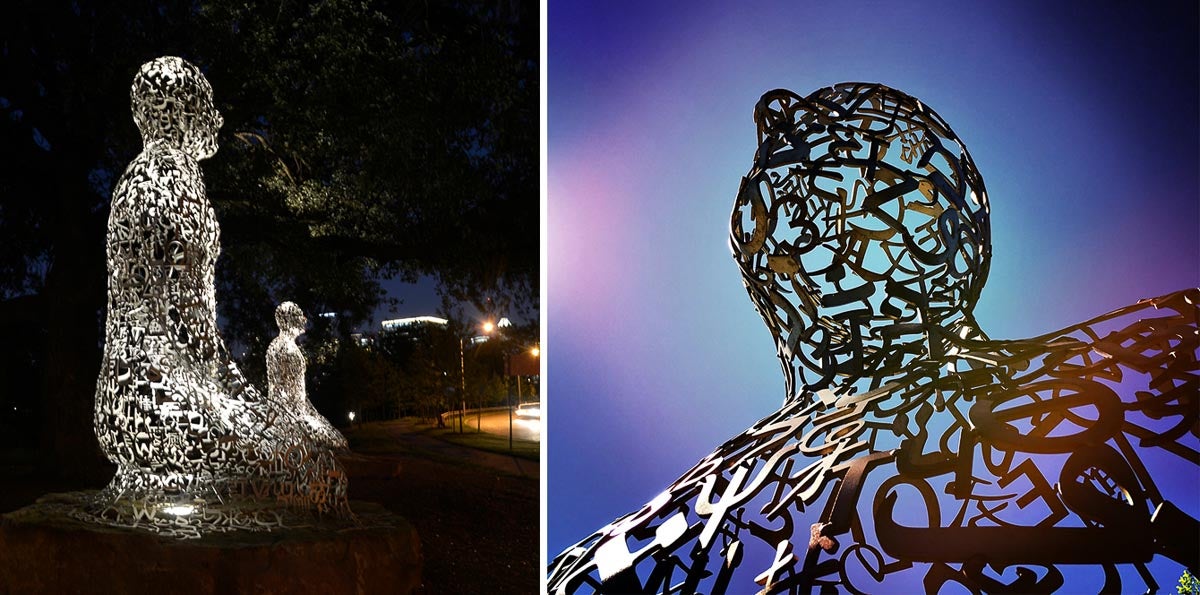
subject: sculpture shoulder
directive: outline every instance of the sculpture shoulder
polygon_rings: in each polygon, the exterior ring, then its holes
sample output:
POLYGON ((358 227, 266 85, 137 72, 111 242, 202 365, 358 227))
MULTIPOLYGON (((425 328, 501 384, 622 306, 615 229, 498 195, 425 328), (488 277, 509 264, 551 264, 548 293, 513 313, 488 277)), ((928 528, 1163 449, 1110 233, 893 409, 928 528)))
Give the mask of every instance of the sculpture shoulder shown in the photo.
POLYGON ((1152 298, 1142 299, 1133 304, 1106 313, 1079 324, 1042 335, 1032 340, 1042 340, 1072 335, 1083 329, 1102 327, 1107 328, 1124 326, 1151 319, 1175 318, 1186 324, 1196 326, 1200 317, 1200 288, 1189 288, 1152 298))
POLYGON ((270 359, 276 358, 291 357, 301 355, 301 350, 294 340, 284 336, 278 336, 270 342, 267 351, 267 357, 270 359))
POLYGON ((177 149, 159 146, 146 148, 130 163, 121 177, 114 192, 112 211, 114 215, 129 212, 156 212, 157 208, 170 206, 183 201, 194 201, 200 199, 204 192, 202 177, 197 162, 185 153, 177 149))
POLYGON ((306 360, 301 350, 294 340, 283 336, 277 336, 269 345, 266 353, 267 369, 272 375, 276 372, 282 372, 286 370, 303 370, 306 365, 306 360))

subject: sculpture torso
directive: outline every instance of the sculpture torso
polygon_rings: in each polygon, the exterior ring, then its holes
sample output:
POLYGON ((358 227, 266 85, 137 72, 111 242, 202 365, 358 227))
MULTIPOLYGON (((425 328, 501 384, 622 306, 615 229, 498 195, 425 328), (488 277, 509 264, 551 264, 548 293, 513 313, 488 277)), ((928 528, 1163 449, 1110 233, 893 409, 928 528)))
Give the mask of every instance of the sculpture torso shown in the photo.
POLYGON ((109 222, 109 309, 102 374, 103 382, 98 386, 97 427, 113 430, 97 434, 108 454, 130 465, 147 466, 161 472, 151 476, 174 483, 205 468, 204 459, 222 439, 235 433, 236 418, 198 419, 189 414, 219 406, 213 396, 254 401, 256 397, 229 360, 215 323, 214 267, 219 251, 219 233, 213 210, 206 197, 197 161, 181 151, 160 144, 149 146, 130 165, 116 187, 109 222), (182 423, 188 431, 179 432, 182 423))
POLYGON ((308 399, 306 388, 306 360, 303 352, 296 342, 297 337, 303 332, 307 321, 299 307, 291 302, 284 302, 276 309, 276 319, 281 332, 270 344, 267 351, 268 396, 272 406, 289 412, 296 417, 302 432, 306 432, 306 437, 325 447, 336 449, 346 449, 348 445, 344 437, 316 409, 308 399))
POLYGON ((295 337, 284 333, 272 340, 267 351, 267 368, 270 400, 279 405, 297 410, 307 404, 305 380, 306 365, 305 356, 295 341, 295 337))
POLYGON ((806 393, 715 450, 651 502, 560 554, 551 564, 551 592, 805 592, 825 585, 852 592, 936 591, 948 581, 981 591, 1049 592, 1064 584, 1058 563, 1089 563, 1109 590, 1123 590, 1117 563, 1140 571, 1155 553, 1186 551, 1195 531, 1168 525, 1188 521, 1170 512, 1151 524, 1151 513, 1165 501, 1195 512, 1193 485, 1176 482, 1161 470, 1197 461, 1195 386, 1200 291, 1190 290, 1139 304, 1065 331, 1025 341, 959 341, 950 343, 954 370, 936 366, 918 367, 865 391, 806 393), (1001 573, 1009 563, 1036 568, 1015 582, 1001 573))

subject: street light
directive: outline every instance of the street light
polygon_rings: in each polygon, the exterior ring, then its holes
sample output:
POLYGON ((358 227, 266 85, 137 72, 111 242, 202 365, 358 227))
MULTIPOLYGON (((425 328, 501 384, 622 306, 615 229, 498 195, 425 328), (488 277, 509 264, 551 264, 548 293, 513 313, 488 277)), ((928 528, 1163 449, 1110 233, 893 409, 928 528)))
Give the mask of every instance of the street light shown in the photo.
MULTIPOLYGON (((539 345, 534 345, 529 351, 530 355, 534 358, 539 358, 541 353, 539 345)), ((521 403, 521 399, 520 382, 521 378, 518 374, 518 405, 522 404, 521 403)))
MULTIPOLYGON (((513 432, 512 428, 513 420, 513 407, 511 401, 511 391, 508 392, 509 400, 508 404, 509 414, 509 444, 511 453, 513 446, 513 432)), ((521 407, 521 374, 515 374, 517 378, 517 407, 521 407)), ((535 358, 540 358, 540 349, 538 345, 534 345, 528 352, 535 358)), ((505 372, 511 376, 512 372, 510 369, 505 372)), ((509 361, 511 366, 511 357, 509 361)), ((506 385, 507 388, 507 380, 506 385)))

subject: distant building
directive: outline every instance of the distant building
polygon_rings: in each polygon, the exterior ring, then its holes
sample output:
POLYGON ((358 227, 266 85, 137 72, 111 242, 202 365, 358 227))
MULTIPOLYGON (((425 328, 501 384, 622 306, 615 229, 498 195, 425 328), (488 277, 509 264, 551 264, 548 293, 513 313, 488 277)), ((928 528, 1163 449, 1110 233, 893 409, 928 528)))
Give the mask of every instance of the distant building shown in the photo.
MULTIPOLYGON (((380 323, 382 332, 388 333, 397 332, 410 334, 428 325, 448 326, 448 319, 432 316, 416 316, 404 318, 385 320, 380 323)), ((486 342, 490 338, 487 334, 471 337, 469 340, 470 344, 474 345, 486 342)), ((497 328, 505 328, 510 327, 511 323, 508 318, 501 318, 497 324, 497 328)))
POLYGON ((433 316, 417 316, 413 317, 385 320, 381 322, 381 327, 384 332, 389 332, 396 331, 416 326, 434 324, 444 326, 448 325, 448 320, 433 316))

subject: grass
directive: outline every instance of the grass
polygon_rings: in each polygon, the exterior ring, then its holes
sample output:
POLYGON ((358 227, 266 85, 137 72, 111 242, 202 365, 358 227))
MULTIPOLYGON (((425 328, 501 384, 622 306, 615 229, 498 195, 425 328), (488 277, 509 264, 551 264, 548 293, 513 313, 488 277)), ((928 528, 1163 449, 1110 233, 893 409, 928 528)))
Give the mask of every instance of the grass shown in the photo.
POLYGON ((451 429, 449 422, 446 428, 440 428, 432 427, 424 431, 423 433, 451 443, 505 455, 510 455, 532 461, 540 461, 540 443, 530 441, 512 440, 512 448, 510 452, 508 436, 479 432, 473 428, 468 420, 463 433, 458 433, 457 429, 451 429))
MULTIPOLYGON (((438 428, 426 419, 404 418, 406 422, 413 423, 419 427, 415 432, 454 444, 489 452, 505 455, 509 455, 535 462, 540 460, 540 442, 513 439, 510 452, 508 436, 476 431, 473 421, 468 415, 463 433, 458 433, 456 419, 453 424, 448 420, 445 428, 438 428)), ((417 454, 396 441, 387 431, 386 425, 393 422, 384 421, 368 423, 356 427, 350 433, 353 451, 368 454, 417 454)), ((440 458, 437 452, 420 452, 421 456, 440 458)))

